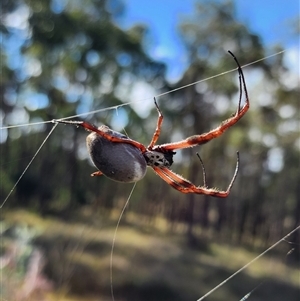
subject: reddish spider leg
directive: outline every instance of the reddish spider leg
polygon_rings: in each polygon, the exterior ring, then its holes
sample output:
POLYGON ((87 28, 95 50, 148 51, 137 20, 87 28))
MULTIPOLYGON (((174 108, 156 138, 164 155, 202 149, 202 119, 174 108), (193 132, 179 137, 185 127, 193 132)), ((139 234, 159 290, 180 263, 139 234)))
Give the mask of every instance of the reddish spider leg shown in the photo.
POLYGON ((154 96, 154 103, 156 107, 158 113, 158 117, 157 124, 156 128, 151 141, 147 148, 147 149, 151 150, 155 145, 159 137, 163 120, 163 116, 161 111, 156 101, 156 99, 154 96))
POLYGON ((177 190, 185 194, 190 193, 203 194, 212 196, 216 197, 225 198, 229 195, 230 191, 237 176, 239 167, 239 154, 237 151, 237 162, 234 174, 230 183, 226 191, 218 190, 214 188, 207 188, 206 183, 206 178, 204 175, 204 186, 196 186, 192 183, 186 179, 165 167, 157 167, 153 166, 154 171, 165 181, 171 186, 177 190))
MULTIPOLYGON (((58 120, 54 120, 51 122, 56 123, 71 124, 73 125, 80 126, 84 128, 89 131, 94 132, 110 141, 114 142, 125 143, 130 144, 138 148, 143 152, 147 151, 146 150, 146 147, 142 144, 129 138, 119 138, 106 133, 100 130, 96 127, 84 121, 74 121, 58 120)), ((96 172, 95 175, 101 175, 96 173, 99 173, 97 172, 96 172)))
MULTIPOLYGON (((240 89, 238 108, 236 112, 233 116, 222 122, 220 126, 206 133, 198 135, 194 135, 187 138, 181 141, 172 143, 168 143, 157 146, 153 146, 153 150, 160 149, 168 151, 172 151, 178 149, 189 148, 198 145, 204 144, 215 138, 220 136, 229 128, 239 121, 245 114, 249 108, 249 99, 245 81, 243 73, 240 65, 235 56, 229 51, 235 60, 238 66, 240 89), (242 86, 245 94, 245 104, 241 109, 242 91, 242 86)), ((155 132, 156 136, 155 135, 156 141, 158 137, 160 132, 160 128, 157 128, 155 132)), ((160 113, 159 118, 160 119, 164 118, 160 113)), ((158 125, 162 123, 162 119, 158 123, 158 125)))

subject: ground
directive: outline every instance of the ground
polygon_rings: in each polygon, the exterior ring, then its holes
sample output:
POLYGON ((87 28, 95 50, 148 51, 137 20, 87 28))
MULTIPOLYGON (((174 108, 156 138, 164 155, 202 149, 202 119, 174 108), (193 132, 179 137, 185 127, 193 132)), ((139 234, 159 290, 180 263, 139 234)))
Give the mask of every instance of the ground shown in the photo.
MULTIPOLYGON (((197 247, 188 247, 185 234, 178 232, 171 234, 164 220, 158 220, 151 226, 132 213, 127 215, 117 232, 112 260, 112 278, 115 300, 147 301, 174 300, 178 301, 197 300, 206 293, 253 259, 260 253, 244 247, 231 245, 218 241, 199 241, 197 247)), ((28 230, 23 233, 33 233, 29 245, 42 251, 45 261, 42 273, 51 283, 51 289, 43 291, 43 300, 70 301, 100 301, 112 300, 110 291, 111 281, 110 273, 111 251, 116 222, 113 214, 110 218, 106 218, 89 210, 83 211, 78 216, 70 218, 42 217, 37 214, 24 210, 5 211, 1 216, 7 229, 17 225, 28 230)), ((295 265, 286 265, 286 259, 274 254, 268 254, 237 275, 204 300, 240 300, 253 289, 258 287, 247 300, 283 300, 296 301, 300 295, 300 273, 295 265)), ((7 267, 2 276, 5 284, 15 278, 16 271, 7 267)), ((17 300, 40 300, 37 292, 33 291, 31 297, 17 300)), ((8 235, 4 235, 3 251, 12 239, 8 235)), ((24 277, 19 277, 19 288, 26 287, 24 277)), ((9 283, 13 288, 17 287, 9 283)))

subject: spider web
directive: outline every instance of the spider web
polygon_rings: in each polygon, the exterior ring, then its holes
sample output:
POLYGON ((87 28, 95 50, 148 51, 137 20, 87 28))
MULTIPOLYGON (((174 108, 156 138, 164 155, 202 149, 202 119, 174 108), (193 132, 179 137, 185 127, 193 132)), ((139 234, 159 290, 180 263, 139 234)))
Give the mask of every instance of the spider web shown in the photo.
MULTIPOLYGON (((277 246, 284 241, 295 232, 300 229, 300 225, 299 225, 271 246, 245 265, 239 269, 196 301, 202 301, 244 270, 277 246)), ((17 186, 32 164, 37 157, 39 153, 53 133, 58 124, 54 123, 52 128, 39 147, 19 177, 6 197, 2 202, 0 206, 1 210, 7 202, 17 186)), ((118 228, 127 205, 128 205, 136 187, 136 183, 135 182, 121 212, 116 226, 112 242, 110 261, 110 270, 111 292, 112 301, 114 300, 113 279, 113 253, 117 235, 118 228)), ((137 100, 114 106, 104 108, 62 118, 59 120, 64 120, 76 118, 96 113, 109 111, 110 110, 118 110, 119 108, 133 104, 143 103, 147 101, 153 100, 153 98, 146 98, 148 99, 137 100)), ((210 77, 205 78, 169 91, 154 96, 157 98, 195 85, 227 74, 236 71, 237 67, 233 69, 229 70, 210 77)), ((37 122, 1 127, 0 130, 8 130, 8 129, 25 127, 53 123, 50 119, 49 121, 37 122)), ((242 66, 242 68, 253 65, 270 58, 286 52, 286 50, 283 50, 262 58, 242 66)), ((253 289, 240 300, 241 301, 248 299, 252 292, 258 288, 262 283, 253 289)))

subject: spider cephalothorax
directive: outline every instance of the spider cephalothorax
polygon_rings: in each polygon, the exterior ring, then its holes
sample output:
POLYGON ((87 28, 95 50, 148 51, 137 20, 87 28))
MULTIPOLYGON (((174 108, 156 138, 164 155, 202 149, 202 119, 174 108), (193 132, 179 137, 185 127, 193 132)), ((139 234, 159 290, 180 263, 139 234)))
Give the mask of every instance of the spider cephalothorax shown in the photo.
POLYGON ((176 152, 170 151, 164 152, 160 151, 156 151, 148 150, 144 153, 144 157, 146 161, 148 166, 153 167, 153 166, 158 167, 170 167, 173 163, 173 155, 177 153, 176 152))
POLYGON ((154 102, 158 113, 158 119, 156 129, 150 143, 147 147, 123 134, 112 130, 104 125, 97 127, 83 121, 74 121, 54 120, 53 122, 78 125, 92 132, 87 137, 87 147, 91 158, 98 171, 93 173, 92 176, 99 176, 103 174, 113 180, 121 182, 135 182, 142 179, 145 175, 147 166, 152 167, 155 172, 165 181, 174 188, 183 193, 189 193, 204 194, 219 197, 227 197, 236 178, 238 170, 239 160, 239 155, 237 158, 237 162, 235 171, 231 181, 226 191, 222 191, 214 188, 207 188, 205 177, 203 186, 196 186, 192 183, 169 169, 173 162, 174 150, 188 148, 206 143, 209 141, 222 135, 224 131, 234 125, 249 109, 249 99, 243 72, 235 56, 230 52, 234 58, 238 66, 240 89, 240 94, 237 111, 231 117, 224 121, 216 128, 206 133, 198 135, 191 136, 181 141, 159 145, 156 144, 160 134, 163 116, 154 98, 154 102), (241 108, 241 103, 243 90, 245 94, 245 103, 241 108))

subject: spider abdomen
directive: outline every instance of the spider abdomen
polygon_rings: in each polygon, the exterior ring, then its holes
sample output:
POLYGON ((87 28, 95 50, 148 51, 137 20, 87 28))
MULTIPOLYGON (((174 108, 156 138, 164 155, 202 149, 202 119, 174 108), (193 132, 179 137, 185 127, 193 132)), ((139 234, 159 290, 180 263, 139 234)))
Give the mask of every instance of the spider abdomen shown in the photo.
MULTIPOLYGON (((91 159, 94 164, 104 175, 113 180, 120 182, 135 182, 141 180, 144 176, 146 172, 147 164, 140 150, 136 147, 127 143, 118 143, 112 142, 94 132, 93 132, 87 136, 86 140, 87 146, 91 159)), ((112 136, 120 138, 128 138, 128 137, 118 132, 112 130, 105 126, 100 126, 98 130, 108 133, 112 136)))

